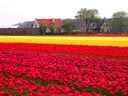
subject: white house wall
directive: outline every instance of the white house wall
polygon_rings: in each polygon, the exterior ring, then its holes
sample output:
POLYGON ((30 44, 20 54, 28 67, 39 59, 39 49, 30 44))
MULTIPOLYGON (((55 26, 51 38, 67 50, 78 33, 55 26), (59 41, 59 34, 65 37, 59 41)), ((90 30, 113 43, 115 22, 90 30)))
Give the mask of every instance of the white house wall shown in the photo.
POLYGON ((35 19, 33 26, 33 28, 39 28, 40 27, 37 21, 35 19))

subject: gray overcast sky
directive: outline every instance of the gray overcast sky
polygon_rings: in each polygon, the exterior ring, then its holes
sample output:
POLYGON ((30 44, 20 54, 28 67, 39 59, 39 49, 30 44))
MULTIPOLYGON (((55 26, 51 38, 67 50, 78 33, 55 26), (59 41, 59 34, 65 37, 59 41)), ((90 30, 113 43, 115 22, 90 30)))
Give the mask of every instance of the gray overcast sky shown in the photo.
POLYGON ((127 12, 128 10, 128 1, 126 0, 0 0, 0 27, 8 27, 14 24, 25 21, 31 21, 35 20, 35 18, 70 18, 74 18, 74 17, 81 8, 96 9, 99 11, 99 16, 101 17, 105 17, 109 18, 112 16, 113 12, 122 11, 122 10, 127 12))

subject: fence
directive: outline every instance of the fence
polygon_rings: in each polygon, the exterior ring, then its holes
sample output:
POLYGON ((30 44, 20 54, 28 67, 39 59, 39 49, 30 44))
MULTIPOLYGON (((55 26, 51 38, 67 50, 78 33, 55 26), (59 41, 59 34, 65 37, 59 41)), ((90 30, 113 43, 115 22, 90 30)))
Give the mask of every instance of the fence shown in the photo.
POLYGON ((41 35, 41 32, 39 28, 0 28, 0 35, 41 35))

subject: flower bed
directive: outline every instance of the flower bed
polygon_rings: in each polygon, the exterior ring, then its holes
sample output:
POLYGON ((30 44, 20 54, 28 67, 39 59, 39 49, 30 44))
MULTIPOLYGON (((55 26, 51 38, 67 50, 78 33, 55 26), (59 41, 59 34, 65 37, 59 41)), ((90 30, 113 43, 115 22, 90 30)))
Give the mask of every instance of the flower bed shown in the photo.
POLYGON ((21 43, 23 44, 15 43, 0 43, 0 49, 2 50, 6 49, 7 50, 21 50, 41 52, 48 53, 63 54, 73 55, 86 56, 97 56, 101 57, 100 56, 108 58, 110 57, 111 58, 126 59, 128 59, 128 47, 120 47, 104 46, 90 46, 74 45, 63 45, 55 44, 57 45, 53 44, 27 44, 21 43))
POLYGON ((0 36, 0 42, 3 43, 25 43, 29 44, 27 43, 42 44, 56 44, 71 45, 82 45, 97 46, 113 46, 124 47, 128 47, 128 38, 126 37, 83 37, 85 36, 81 37, 76 37, 72 36, 72 37, 65 36, 61 37, 63 36, 0 36))
POLYGON ((97 94, 110 96, 116 94, 119 96, 123 95, 126 96, 128 91, 128 74, 128 61, 112 60, 108 59, 96 58, 84 58, 77 56, 59 55, 53 54, 32 52, 16 51, 12 51, 8 50, 10 51, 1 51, 0 60, 0 68, 1 84, 0 89, 8 94, 11 94, 11 90, 14 90, 13 94, 21 95, 22 94, 29 94, 29 96, 33 96, 35 94, 40 94, 48 96, 53 94, 56 96, 55 94, 67 95, 69 94, 75 96, 81 95, 82 96, 89 94, 91 94, 87 96, 101 96, 97 94))
MULTIPOLYGON (((37 41, 40 40, 47 41, 41 38, 38 40, 36 37, 35 41, 38 43, 36 44, 32 43, 35 39, 32 36, 30 43, 25 43, 24 44, 25 40, 23 40, 19 43, 15 42, 22 39, 18 39, 18 37, 13 38, 14 42, 8 42, 7 37, 2 37, 1 42, 6 39, 6 43, 0 43, 0 96, 128 96, 128 46, 124 46, 128 44, 121 43, 122 46, 101 46, 103 45, 97 46, 81 45, 83 43, 75 44, 76 40, 84 40, 85 39, 71 38, 68 40, 75 40, 71 45, 66 43, 62 44, 58 44, 58 39, 56 39, 57 44, 53 44, 52 39, 46 38, 52 43, 46 44, 42 42, 40 45, 37 41)), ((111 39, 112 41, 114 40, 127 42, 127 38, 123 38, 119 40, 117 39, 111 39)), ((25 39, 29 41, 29 38, 25 39)), ((100 39, 94 38, 98 40, 100 39)))

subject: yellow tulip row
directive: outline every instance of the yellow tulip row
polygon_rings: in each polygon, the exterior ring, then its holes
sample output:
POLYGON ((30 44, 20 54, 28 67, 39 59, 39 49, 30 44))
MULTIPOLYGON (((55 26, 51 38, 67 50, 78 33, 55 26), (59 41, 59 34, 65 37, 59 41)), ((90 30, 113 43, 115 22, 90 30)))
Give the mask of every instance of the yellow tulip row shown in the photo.
POLYGON ((0 42, 5 43, 28 43, 43 44, 59 44, 74 45, 87 45, 102 46, 113 46, 124 47, 128 47, 128 37, 87 37, 83 36, 83 37, 63 36, 0 36, 0 42))

